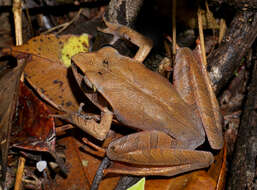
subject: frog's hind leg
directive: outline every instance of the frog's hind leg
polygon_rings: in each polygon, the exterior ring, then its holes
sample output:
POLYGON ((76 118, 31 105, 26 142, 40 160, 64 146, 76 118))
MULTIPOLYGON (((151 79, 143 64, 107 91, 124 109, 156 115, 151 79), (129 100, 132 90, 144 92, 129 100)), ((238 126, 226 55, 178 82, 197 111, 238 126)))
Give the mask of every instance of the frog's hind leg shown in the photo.
POLYGON ((182 48, 177 51, 176 60, 176 64, 174 68, 174 85, 180 96, 185 102, 195 108, 200 116, 210 145, 214 149, 222 149, 224 142, 223 143, 222 127, 222 119, 220 114, 219 107, 218 103, 211 85, 211 82, 208 76, 205 66, 201 63, 200 59, 197 54, 192 52, 189 48, 182 48))
POLYGON ((141 34, 130 28, 129 27, 118 24, 112 23, 105 20, 104 19, 105 25, 106 23, 107 28, 103 29, 98 28, 98 30, 104 33, 111 34, 113 35, 113 39, 111 42, 111 44, 115 43, 119 38, 125 39, 129 41, 139 47, 139 48, 135 56, 134 55, 134 59, 142 63, 147 56, 152 48, 153 44, 152 40, 151 40, 147 38, 141 34))
POLYGON ((214 159, 212 154, 209 152, 192 150, 186 149, 182 143, 172 138, 163 132, 157 131, 144 131, 123 137, 111 143, 108 148, 107 152, 107 156, 112 160, 119 161, 130 164, 126 167, 112 168, 106 169, 106 172, 127 174, 136 175, 156 175, 171 176, 193 170, 202 168, 207 167, 212 163, 214 159))

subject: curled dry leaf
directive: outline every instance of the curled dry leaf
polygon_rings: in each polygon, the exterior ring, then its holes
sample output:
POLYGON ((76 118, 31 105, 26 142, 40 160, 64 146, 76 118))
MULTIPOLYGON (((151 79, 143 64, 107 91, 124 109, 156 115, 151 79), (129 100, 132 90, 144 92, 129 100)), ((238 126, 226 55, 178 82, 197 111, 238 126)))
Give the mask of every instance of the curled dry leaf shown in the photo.
POLYGON ((25 77, 34 89, 38 92, 40 96, 56 108, 62 111, 72 111, 74 112, 78 110, 79 104, 75 96, 76 92, 74 93, 75 88, 70 84, 77 84, 72 82, 72 76, 68 67, 70 63, 70 58, 75 54, 79 52, 87 52, 89 48, 89 35, 82 35, 77 37, 72 35, 54 36, 56 35, 41 35, 31 39, 25 44, 21 46, 17 46, 9 48, 3 50, 5 53, 10 54, 16 57, 26 54, 32 55, 28 61, 24 73, 25 73, 25 77))

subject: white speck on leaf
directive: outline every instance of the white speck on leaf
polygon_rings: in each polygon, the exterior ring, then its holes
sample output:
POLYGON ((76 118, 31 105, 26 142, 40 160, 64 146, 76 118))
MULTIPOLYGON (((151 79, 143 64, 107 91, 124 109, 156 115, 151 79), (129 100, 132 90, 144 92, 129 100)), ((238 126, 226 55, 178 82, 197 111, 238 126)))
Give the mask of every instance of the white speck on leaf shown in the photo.
POLYGON ((36 164, 36 167, 39 172, 41 172, 46 168, 47 164, 47 162, 43 160, 40 161, 39 160, 36 164))

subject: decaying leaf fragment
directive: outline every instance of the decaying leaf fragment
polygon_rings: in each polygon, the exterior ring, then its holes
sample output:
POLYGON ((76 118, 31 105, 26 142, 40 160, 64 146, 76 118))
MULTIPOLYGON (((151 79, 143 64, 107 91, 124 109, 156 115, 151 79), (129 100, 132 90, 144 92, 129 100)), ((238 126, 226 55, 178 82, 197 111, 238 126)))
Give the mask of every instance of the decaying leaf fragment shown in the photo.
POLYGON ((46 151, 51 153, 55 152, 55 129, 54 122, 53 118, 49 116, 50 112, 44 103, 37 98, 27 86, 26 87, 24 83, 20 83, 20 92, 18 110, 18 116, 17 120, 14 125, 12 135, 12 147, 21 148, 19 149, 34 151, 46 151))

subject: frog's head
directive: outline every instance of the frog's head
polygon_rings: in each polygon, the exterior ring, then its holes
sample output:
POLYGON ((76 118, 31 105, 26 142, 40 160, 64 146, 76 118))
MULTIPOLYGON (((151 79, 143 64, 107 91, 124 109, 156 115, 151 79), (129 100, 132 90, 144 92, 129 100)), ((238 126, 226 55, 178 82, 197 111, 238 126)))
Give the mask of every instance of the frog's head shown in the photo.
POLYGON ((95 52, 83 53, 79 53, 72 57, 72 70, 75 77, 78 83, 82 82, 83 77, 85 82, 88 86, 88 87, 93 88, 93 84, 92 86, 93 81, 89 79, 87 73, 96 73, 100 72, 107 66, 110 59, 113 55, 119 53, 114 48, 110 47, 105 47, 95 52))
POLYGON ((73 64, 74 64, 84 73, 94 71, 92 72, 96 72, 100 70, 105 67, 109 60, 116 54, 118 54, 117 50, 109 46, 105 47, 100 49, 100 50, 93 52, 85 53, 87 52, 76 54, 76 55, 72 57, 73 64))
POLYGON ((115 57, 119 54, 118 51, 111 47, 107 46, 107 47, 102 48, 99 50, 94 52, 84 53, 80 53, 72 57, 72 64, 71 66, 73 74, 79 86, 84 93, 99 109, 103 111, 109 104, 102 95, 101 92, 101 85, 96 84, 101 80, 100 74, 105 70, 106 71, 112 61, 116 60, 115 57))
POLYGON ((109 46, 106 46, 97 51, 93 52, 85 53, 79 53, 72 57, 72 70, 75 77, 79 85, 81 86, 83 80, 86 83, 87 87, 88 87, 95 90, 94 81, 94 80, 91 76, 90 78, 90 74, 95 73, 100 73, 108 67, 111 60, 112 62, 115 57, 118 57, 119 54, 117 50, 109 46))

